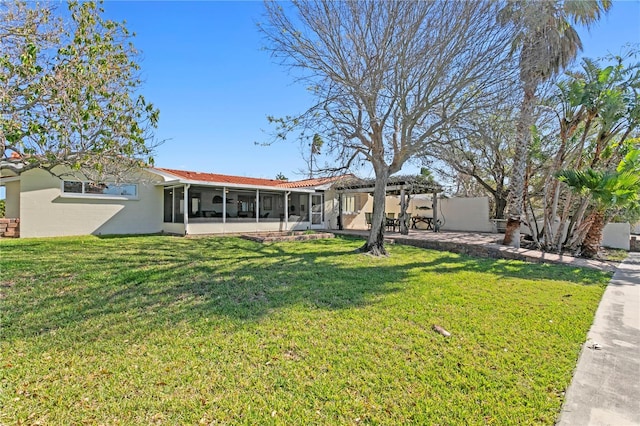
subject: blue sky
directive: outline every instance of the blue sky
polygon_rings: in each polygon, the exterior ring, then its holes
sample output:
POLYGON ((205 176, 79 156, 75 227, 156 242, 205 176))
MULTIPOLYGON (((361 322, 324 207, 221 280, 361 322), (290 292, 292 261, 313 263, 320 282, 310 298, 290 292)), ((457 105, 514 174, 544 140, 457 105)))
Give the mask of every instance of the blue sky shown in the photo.
MULTIPOLYGON (((156 165, 161 167, 270 178, 281 172, 291 179, 303 178, 298 172, 305 168, 298 141, 283 142, 267 147, 254 144, 269 141, 267 115, 280 116, 302 112, 312 101, 304 86, 297 84, 286 68, 276 64, 263 49, 265 42, 256 27, 262 18, 263 4, 257 1, 241 1, 159 2, 141 1, 131 2, 107 1, 103 5, 108 18, 120 21, 126 20, 128 29, 136 33, 134 44, 142 53, 141 62, 144 85, 141 92, 160 109, 160 122, 156 138, 167 141, 157 150, 156 165)), ((579 28, 584 47, 583 56, 598 57, 610 52, 618 54, 625 43, 640 43, 640 0, 628 1, 615 1, 609 13, 588 31, 579 28)), ((408 165, 402 172, 414 173, 418 168, 408 165)))
MULTIPOLYGON (((305 168, 298 141, 282 142, 266 147, 253 143, 269 141, 267 115, 282 116, 303 111, 312 101, 304 86, 296 83, 287 69, 275 63, 263 48, 266 42, 256 28, 262 19, 263 3, 257 1, 139 2, 105 2, 104 7, 108 18, 127 21, 127 28, 136 33, 134 44, 143 52, 141 64, 145 81, 142 93, 161 110, 160 123, 156 133, 157 138, 166 141, 157 151, 156 166, 199 171, 270 178, 281 172, 291 179, 302 178, 299 172, 305 168)), ((585 56, 596 57, 618 52, 625 43, 640 43, 640 1, 615 1, 610 13, 588 31, 580 29, 585 56)), ((403 172, 415 172, 415 166, 408 165, 403 172)))

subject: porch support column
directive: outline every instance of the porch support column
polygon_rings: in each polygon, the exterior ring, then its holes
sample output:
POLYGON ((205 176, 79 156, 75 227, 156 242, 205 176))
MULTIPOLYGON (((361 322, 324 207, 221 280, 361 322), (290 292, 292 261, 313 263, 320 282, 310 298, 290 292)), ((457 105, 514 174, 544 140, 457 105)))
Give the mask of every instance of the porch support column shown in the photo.
POLYGON ((255 215, 256 223, 260 222, 259 221, 260 212, 259 199, 259 189, 256 189, 256 196, 255 211, 255 215))
POLYGON ((172 223, 176 223, 176 204, 175 199, 176 187, 173 187, 171 191, 172 201, 172 210, 171 208, 172 217, 171 221, 172 223))
POLYGON ((223 196, 222 194, 223 202, 223 206, 222 215, 223 223, 226 223, 226 197, 227 189, 228 188, 224 187, 222 189, 223 196))
POLYGON ((312 199, 313 193, 309 193, 308 195, 307 193, 308 201, 308 205, 307 209, 309 226, 309 229, 312 223, 312 199))
POLYGON ((343 212, 342 208, 343 194, 341 191, 338 195, 338 217, 337 221, 338 227, 339 230, 343 230, 342 214, 343 212))
POLYGON ((183 204, 184 202, 183 213, 183 217, 185 229, 185 235, 189 234, 188 233, 188 217, 190 209, 190 207, 188 203, 188 193, 190 186, 190 184, 185 184, 184 189, 184 199, 183 204))
POLYGON ((439 231, 438 218, 438 192, 434 191, 433 194, 432 209, 433 207, 433 228, 434 232, 438 232, 439 231))
POLYGON ((284 196, 284 212, 285 226, 285 230, 289 231, 288 230, 288 220, 289 212, 288 214, 289 209, 288 204, 288 198, 291 193, 290 191, 285 191, 284 196))

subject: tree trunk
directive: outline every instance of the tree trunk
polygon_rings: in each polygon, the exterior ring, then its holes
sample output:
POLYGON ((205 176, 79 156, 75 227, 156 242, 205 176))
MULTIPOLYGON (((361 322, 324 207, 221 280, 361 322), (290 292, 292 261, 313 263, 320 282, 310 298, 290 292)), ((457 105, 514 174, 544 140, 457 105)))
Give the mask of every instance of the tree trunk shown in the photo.
POLYGON ((384 235, 386 219, 385 210, 386 187, 389 176, 389 172, 388 167, 374 167, 376 178, 373 197, 373 208, 372 221, 370 233, 366 242, 358 251, 378 256, 388 255, 384 245, 384 235))
POLYGON ((590 203, 591 196, 587 196, 581 200, 578 208, 571 217, 567 230, 567 234, 560 247, 567 246, 572 251, 576 251, 582 244, 593 219, 593 215, 589 215, 586 220, 584 216, 590 203))
POLYGON ((520 226, 524 209, 524 197, 526 190, 526 173, 531 142, 531 132, 533 105, 535 98, 535 86, 530 84, 525 86, 524 95, 521 107, 520 115, 517 126, 517 142, 513 167, 510 180, 509 203, 506 229, 503 244, 512 246, 516 248, 520 248, 520 226))
POLYGON ((507 198, 500 192, 496 192, 495 194, 494 192, 495 212, 495 219, 504 219, 504 216, 505 210, 507 206, 507 198))
POLYGON ((404 235, 408 235, 409 231, 408 222, 407 208, 409 203, 408 202, 408 198, 409 198, 406 194, 404 189, 401 190, 400 199, 401 209, 398 222, 400 234, 404 235))
POLYGON ((596 210, 591 214, 592 218, 591 225, 588 230, 581 247, 581 252, 583 257, 592 258, 597 256, 601 245, 603 229, 605 224, 604 215, 603 211, 596 210))

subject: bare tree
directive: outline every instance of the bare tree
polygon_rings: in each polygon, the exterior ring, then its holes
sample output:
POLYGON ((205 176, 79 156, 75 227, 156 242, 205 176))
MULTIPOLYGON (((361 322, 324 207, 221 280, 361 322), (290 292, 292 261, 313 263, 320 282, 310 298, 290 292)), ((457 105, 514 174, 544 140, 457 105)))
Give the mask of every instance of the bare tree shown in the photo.
POLYGON ((443 175, 454 181, 463 196, 471 196, 490 195, 493 200, 493 216, 498 219, 502 219, 506 208, 508 191, 507 184, 513 158, 513 136, 515 132, 514 125, 517 107, 512 103, 506 102, 503 106, 496 108, 491 111, 479 111, 466 117, 468 121, 463 125, 459 125, 455 132, 446 136, 439 145, 435 143, 429 157, 437 158, 442 166, 438 168, 439 174, 443 175))
POLYGON ((387 253, 383 245, 386 184, 390 175, 399 171, 407 160, 427 153, 430 146, 467 114, 471 113, 480 103, 492 101, 491 96, 482 96, 494 91, 493 87, 501 77, 498 72, 511 40, 510 29, 496 23, 498 4, 490 1, 456 2, 364 1, 345 1, 318 0, 314 1, 298 1, 285 5, 273 2, 266 3, 267 22, 261 27, 269 43, 268 50, 285 65, 301 71, 301 79, 308 83, 318 102, 299 116, 274 119, 278 126, 276 135, 283 138, 294 129, 322 135, 326 154, 330 154, 338 161, 332 171, 343 170, 363 161, 370 163, 375 173, 374 205, 371 232, 362 250, 378 255, 387 253))

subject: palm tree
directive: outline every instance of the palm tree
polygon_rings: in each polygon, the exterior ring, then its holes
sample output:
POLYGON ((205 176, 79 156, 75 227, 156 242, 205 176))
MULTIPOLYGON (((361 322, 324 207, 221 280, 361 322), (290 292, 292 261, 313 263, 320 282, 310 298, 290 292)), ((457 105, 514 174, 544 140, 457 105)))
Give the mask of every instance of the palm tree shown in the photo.
POLYGON ((591 199, 593 207, 591 212, 581 225, 582 232, 578 231, 581 254, 586 257, 596 257, 602 240, 602 233, 606 220, 607 214, 613 209, 640 209, 640 165, 638 161, 640 150, 634 150, 621 162, 616 171, 597 171, 592 169, 580 170, 563 170, 556 175, 560 181, 564 182, 576 192, 591 199))
POLYGON ((518 51, 520 73, 523 95, 516 131, 517 144, 510 182, 508 217, 507 227, 503 244, 520 247, 520 227, 523 211, 525 192, 526 172, 531 141, 531 128, 534 122, 534 108, 537 88, 543 82, 554 76, 573 61, 582 47, 578 33, 572 25, 579 24, 588 26, 598 20, 603 12, 607 11, 611 5, 611 0, 522 0, 509 2, 502 11, 503 22, 515 25, 519 29, 513 44, 514 51, 518 51))

